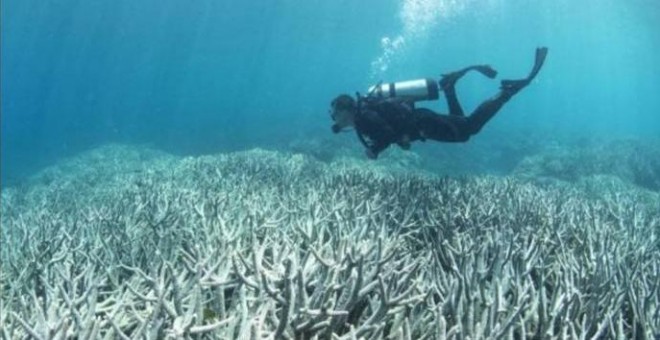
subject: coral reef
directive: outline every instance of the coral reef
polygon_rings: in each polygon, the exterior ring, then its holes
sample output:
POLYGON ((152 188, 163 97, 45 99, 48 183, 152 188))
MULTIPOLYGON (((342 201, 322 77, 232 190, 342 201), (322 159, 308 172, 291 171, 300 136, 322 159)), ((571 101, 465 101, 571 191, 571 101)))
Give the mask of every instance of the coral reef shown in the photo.
POLYGON ((652 338, 660 335, 660 204, 640 206, 633 196, 619 192, 593 198, 570 187, 541 187, 512 178, 477 177, 452 179, 416 174, 390 173, 372 162, 320 162, 309 157, 257 150, 223 155, 176 159, 163 155, 143 159, 122 154, 144 154, 123 146, 100 149, 75 161, 84 175, 70 174, 2 190, 0 338, 7 339, 100 339, 246 339, 342 339, 621 338, 652 338), (111 159, 127 171, 91 159, 111 159))
MULTIPOLYGON (((441 143, 429 140, 425 142, 415 142, 409 151, 403 151, 396 145, 391 146, 379 155, 378 163, 386 163, 390 167, 394 166, 407 171, 421 170, 433 173, 454 176, 461 176, 467 174, 496 174, 500 175, 510 173, 523 158, 536 154, 545 149, 550 145, 559 144, 559 137, 555 131, 551 134, 545 131, 533 131, 535 138, 529 138, 530 133, 528 129, 517 129, 509 127, 505 129, 488 129, 473 137, 469 143, 441 143)), ((357 139, 354 133, 349 133, 324 137, 326 131, 296 137, 285 146, 281 146, 279 150, 304 154, 324 162, 332 162, 339 159, 364 158, 364 148, 357 139)), ((562 136, 563 143, 568 143, 567 137, 562 136)))
POLYGON ((660 191, 660 144, 656 141, 645 141, 629 139, 606 142, 594 143, 580 147, 564 147, 549 149, 544 152, 526 158, 517 166, 513 173, 518 176, 532 178, 542 177, 575 183, 587 177, 604 175, 615 176, 627 183, 653 191, 660 191))

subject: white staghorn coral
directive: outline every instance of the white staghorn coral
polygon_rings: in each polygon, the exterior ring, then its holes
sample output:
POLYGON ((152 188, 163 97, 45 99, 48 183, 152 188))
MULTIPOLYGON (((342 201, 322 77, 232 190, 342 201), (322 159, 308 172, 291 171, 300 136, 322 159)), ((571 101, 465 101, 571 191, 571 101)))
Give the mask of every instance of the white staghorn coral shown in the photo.
POLYGON ((512 179, 485 177, 456 179, 417 175, 387 174, 382 170, 316 162, 307 158, 260 151, 173 160, 168 157, 141 165, 142 171, 102 175, 103 181, 90 181, 88 174, 80 184, 73 173, 64 181, 3 190, 2 195, 0 338, 181 339, 255 338, 332 339, 408 338, 412 339, 521 338, 651 338, 660 332, 660 242, 660 207, 640 203, 628 192, 594 198, 565 187, 544 189, 512 179))

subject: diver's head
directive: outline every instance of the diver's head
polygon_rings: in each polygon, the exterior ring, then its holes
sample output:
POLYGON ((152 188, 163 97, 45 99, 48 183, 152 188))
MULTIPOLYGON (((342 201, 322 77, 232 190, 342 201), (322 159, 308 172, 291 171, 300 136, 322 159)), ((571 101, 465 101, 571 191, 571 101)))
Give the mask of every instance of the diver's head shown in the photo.
POLYGON ((343 94, 338 96, 331 102, 331 106, 330 113, 331 117, 335 123, 332 127, 332 131, 336 133, 340 132, 343 128, 354 126, 355 117, 357 110, 357 105, 356 101, 353 97, 343 94))

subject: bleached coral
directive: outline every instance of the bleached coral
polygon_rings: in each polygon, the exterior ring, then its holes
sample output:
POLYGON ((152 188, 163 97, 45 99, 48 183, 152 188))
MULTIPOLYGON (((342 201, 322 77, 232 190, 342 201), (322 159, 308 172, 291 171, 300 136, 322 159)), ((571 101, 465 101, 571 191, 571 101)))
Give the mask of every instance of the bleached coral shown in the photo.
POLYGON ((249 152, 181 159, 155 158, 144 164, 144 171, 107 174, 81 186, 74 174, 63 187, 55 179, 48 185, 5 190, 2 194, 2 300, 0 335, 6 339, 30 337, 37 339, 64 338, 294 338, 347 339, 356 338, 565 338, 570 337, 651 338, 660 332, 660 240, 660 207, 642 206, 626 194, 612 194, 595 200, 569 188, 542 188, 507 178, 480 177, 459 179, 400 174, 382 176, 383 170, 321 163, 305 157, 257 150, 249 152))

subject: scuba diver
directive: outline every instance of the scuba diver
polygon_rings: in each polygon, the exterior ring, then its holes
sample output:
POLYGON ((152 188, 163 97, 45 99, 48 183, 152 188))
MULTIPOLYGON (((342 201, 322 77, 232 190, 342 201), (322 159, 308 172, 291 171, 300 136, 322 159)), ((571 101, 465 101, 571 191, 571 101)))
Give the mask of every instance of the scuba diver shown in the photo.
POLYGON ((478 106, 469 116, 465 116, 456 96, 455 83, 469 71, 476 71, 491 79, 496 77, 497 72, 488 65, 474 65, 443 75, 439 82, 429 79, 424 79, 394 83, 380 83, 370 88, 367 96, 356 95, 357 99, 345 94, 337 96, 331 103, 331 117, 334 122, 331 130, 336 133, 353 126, 359 139, 366 148, 367 158, 374 159, 391 144, 395 143, 405 150, 410 149, 411 142, 429 139, 444 142, 467 142, 472 135, 477 134, 488 121, 501 109, 504 104, 533 80, 542 67, 548 51, 546 47, 536 48, 535 63, 527 78, 515 80, 502 80, 499 93, 478 106), (444 92, 449 108, 449 114, 438 114, 427 108, 415 108, 415 102, 421 100, 433 100, 438 98, 440 90, 444 92))

